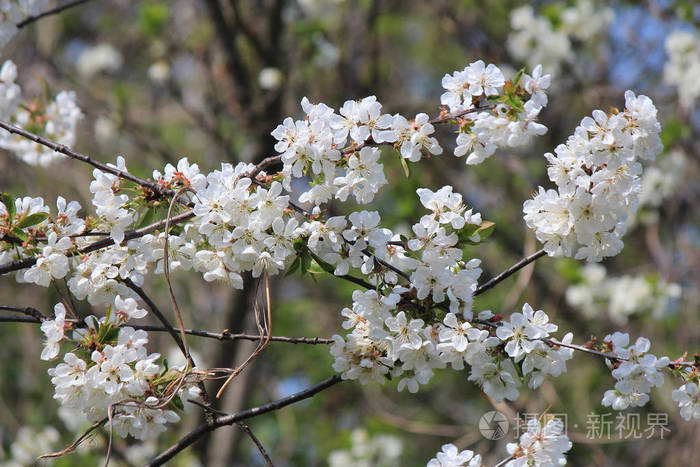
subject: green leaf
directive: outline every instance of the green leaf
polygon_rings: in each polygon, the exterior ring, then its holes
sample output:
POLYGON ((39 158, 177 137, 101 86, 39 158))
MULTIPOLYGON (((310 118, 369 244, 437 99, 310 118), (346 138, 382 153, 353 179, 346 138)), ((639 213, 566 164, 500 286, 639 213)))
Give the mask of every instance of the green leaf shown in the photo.
POLYGON ((167 24, 170 15, 169 6, 165 3, 153 1, 141 5, 139 12, 139 19, 141 30, 147 35, 151 37, 161 36, 167 24))
POLYGON ((119 330, 120 329, 115 327, 113 328, 109 328, 101 340, 102 343, 110 343, 116 341, 118 337, 119 330))
POLYGON ((21 219, 16 225, 16 227, 22 229, 39 224, 48 218, 50 214, 42 212, 31 214, 21 219))
POLYGON ((410 176, 410 170, 407 161, 402 156, 400 159, 404 172, 406 178, 409 178, 410 176))
POLYGON ((177 395, 173 398, 172 402, 173 406, 177 409, 181 411, 185 410, 184 409, 184 405, 179 395, 177 395))
POLYGON ((14 218, 16 210, 15 209, 15 201, 11 194, 3 192, 1 196, 1 201, 5 206, 9 216, 11 222, 14 218))
POLYGON ((491 221, 483 221, 475 233, 479 233, 480 238, 482 241, 492 234, 495 229, 496 224, 491 221))
POLYGON ((334 275, 335 267, 329 263, 326 262, 312 252, 309 252, 310 256, 321 269, 326 272, 334 275))
POLYGON ((464 243, 477 244, 481 242, 493 233, 496 223, 489 221, 482 221, 481 225, 466 224, 458 233, 460 241, 464 243), (480 236, 478 240, 471 239, 476 235, 480 236))
POLYGON ((306 253, 301 256, 301 271, 302 275, 304 275, 308 272, 311 265, 312 258, 311 258, 310 254, 306 253))
POLYGON ((15 227, 12 232, 14 236, 26 242, 28 238, 26 233, 22 230, 19 228, 15 227))
POLYGON ((514 86, 518 86, 518 84, 523 75, 525 71, 525 69, 524 67, 520 69, 513 80, 513 84, 514 86))
POLYGON ((298 270, 301 264, 301 261, 299 256, 297 256, 294 260, 285 274, 284 277, 290 276, 291 275, 298 270))
POLYGON ((157 209, 155 207, 151 207, 146 210, 140 220, 136 228, 141 228, 149 225, 153 223, 155 218, 155 214, 157 209))
POLYGON ((508 96, 505 102, 513 108, 518 109, 516 110, 522 111, 524 110, 524 106, 522 100, 521 100, 515 96, 511 95, 512 96, 508 96))

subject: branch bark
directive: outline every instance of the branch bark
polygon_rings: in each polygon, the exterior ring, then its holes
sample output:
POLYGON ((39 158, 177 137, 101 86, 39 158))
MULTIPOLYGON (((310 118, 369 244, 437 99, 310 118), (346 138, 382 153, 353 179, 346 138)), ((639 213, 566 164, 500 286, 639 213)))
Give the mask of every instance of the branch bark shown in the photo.
POLYGON ((71 158, 77 160, 84 162, 105 172, 113 174, 119 177, 150 189, 161 197, 173 195, 173 191, 163 187, 155 182, 139 178, 127 172, 95 160, 68 147, 30 132, 4 121, 0 120, 0 127, 11 133, 21 136, 71 158))
POLYGON ((204 423, 200 425, 151 461, 147 466, 151 467, 163 465, 166 462, 208 433, 218 428, 236 423, 240 421, 280 409, 286 406, 308 398, 342 381, 340 375, 335 375, 318 384, 290 396, 256 407, 233 414, 217 417, 213 423, 204 423))
POLYGON ((26 18, 16 25, 17 28, 20 29, 44 17, 56 14, 71 8, 83 4, 92 0, 74 0, 65 4, 42 12, 34 16, 31 16, 26 18))

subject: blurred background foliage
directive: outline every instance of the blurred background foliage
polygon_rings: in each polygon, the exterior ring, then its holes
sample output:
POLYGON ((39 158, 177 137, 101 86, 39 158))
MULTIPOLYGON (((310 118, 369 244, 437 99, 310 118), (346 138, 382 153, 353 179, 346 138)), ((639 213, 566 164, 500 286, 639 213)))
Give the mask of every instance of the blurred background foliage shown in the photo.
MULTIPOLYGON (((339 108, 345 100, 375 94, 387 113, 439 113, 440 78, 480 58, 513 73, 523 65, 508 49, 512 11, 526 3, 555 27, 563 10, 577 2, 357 0, 119 0, 90 2, 24 28, 2 53, 17 63, 25 96, 73 88, 83 112, 76 149, 106 163, 123 154, 130 170, 141 177, 186 156, 206 173, 224 162, 255 161, 274 154, 271 130, 287 116, 299 117, 302 96, 339 108)), ((700 14, 694 1, 594 2, 593 23, 605 5, 615 17, 593 40, 571 42, 574 59, 560 67, 541 118, 550 130, 521 151, 501 151, 477 167, 450 156, 453 135, 440 128, 445 153, 412 165, 407 179, 395 152, 385 150, 383 161, 389 184, 369 208, 379 210, 387 228, 408 231, 422 214, 414 189, 452 184, 478 212, 498 225, 488 242, 466 252, 483 260, 483 281, 539 248, 522 220, 522 204, 540 185, 550 187, 542 154, 563 143, 581 119, 597 108, 622 107, 625 88, 650 95, 658 106, 666 151, 656 162, 662 174, 670 170, 663 163, 674 151, 683 153, 684 164, 668 195, 628 232, 622 254, 604 262, 608 276, 637 275, 680 285, 681 293, 633 314, 621 324, 599 303, 598 312, 588 315, 566 301, 568 287, 586 280, 579 261, 544 258, 475 300, 475 309, 507 314, 519 310, 524 301, 546 311, 562 331, 572 329, 577 343, 618 330, 651 338, 653 353, 677 358, 688 349, 691 359, 700 341, 700 258, 698 144, 700 113, 692 102, 680 105, 676 89, 663 83, 664 40, 672 30, 697 28, 700 14)), ((670 378, 639 413, 669 413, 669 432, 661 439, 587 439, 586 428, 589 415, 612 412, 600 405, 601 394, 614 383, 602 361, 579 353, 563 377, 547 379, 538 391, 525 390, 514 404, 493 404, 461 372, 442 370, 417 394, 398 393, 392 381, 382 386, 345 382, 303 402, 249 422, 277 465, 327 465, 331 451, 349 450, 362 427, 369 438, 390 434, 403 448, 389 465, 424 465, 445 442, 482 453, 490 465, 505 457, 505 445, 515 433, 497 442, 483 439, 476 428, 482 414, 495 408, 505 413, 567 413, 572 447, 570 465, 688 465, 700 440, 699 425, 682 421, 669 394, 680 384, 670 378)), ((80 430, 59 417, 46 371, 50 365, 39 360, 41 333, 35 325, 2 323, 0 331, 0 462, 18 458, 17 441, 25 435, 35 450, 45 439, 53 450, 66 446, 80 430), (39 433, 50 425, 58 432, 39 433)), ((216 406, 231 413, 290 394, 333 374, 327 347, 273 343, 236 379, 216 406)), ((351 304, 352 285, 319 273, 297 275, 273 280, 273 331, 275 335, 328 337, 342 331, 340 309, 351 304)), ((188 327, 218 331, 254 331, 252 307, 263 304, 262 285, 249 278, 243 292, 205 282, 197 273, 174 275, 175 289, 188 327)), ((0 189, 17 195, 76 198, 90 212, 89 167, 66 160, 49 169, 31 167, 2 152, 0 156, 0 189)), ((238 428, 225 427, 174 459, 172 465, 264 465, 254 445, 238 428)), ((193 407, 182 421, 154 442, 117 441, 112 465, 139 465, 201 422, 200 410, 193 407)), ((201 367, 234 367, 253 351, 254 343, 189 339, 201 367)), ((5 277, 0 283, 0 303, 49 310, 66 292, 65 286, 43 291, 5 277)), ((57 466, 96 465, 105 453, 106 433, 92 437, 85 450, 54 462, 57 466)), ((153 277, 144 286, 164 310, 170 307, 162 277, 153 277)), ((167 335, 150 334, 150 350, 176 355, 167 335)), ((332 213, 349 212, 354 206, 332 204, 332 213)), ((384 437, 379 452, 391 444, 384 437)), ((382 463, 379 455, 367 465, 382 463)))

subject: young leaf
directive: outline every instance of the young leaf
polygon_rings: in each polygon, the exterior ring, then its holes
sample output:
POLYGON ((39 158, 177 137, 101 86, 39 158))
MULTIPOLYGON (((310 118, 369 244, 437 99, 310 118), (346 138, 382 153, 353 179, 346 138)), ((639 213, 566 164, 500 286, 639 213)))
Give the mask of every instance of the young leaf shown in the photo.
POLYGON ((308 252, 301 256, 301 271, 302 275, 305 275, 309 270, 311 263, 312 259, 308 252))
POLYGON ((174 407, 180 411, 183 411, 184 409, 184 405, 179 395, 177 395, 173 398, 172 402, 174 407))
POLYGON ((14 236, 26 242, 28 238, 26 233, 22 230, 19 228, 15 227, 12 232, 14 236))
POLYGON ((15 213, 15 201, 11 194, 3 192, 1 196, 2 203, 4 204, 9 215, 10 222, 14 219, 15 213))
POLYGON ((410 177, 410 170, 407 161, 402 156, 400 159, 405 175, 406 179, 410 177))
POLYGON ((290 276, 291 275, 298 270, 301 264, 301 261, 299 256, 297 256, 294 260, 285 274, 284 277, 290 276))
POLYGON ((39 212, 26 216, 17 223, 16 227, 21 229, 25 228, 41 223, 49 217, 49 213, 39 212))
POLYGON ((147 209, 141 218, 136 228, 141 228, 149 225, 153 223, 155 218, 156 208, 152 207, 147 209))
POLYGON ((513 85, 516 86, 518 85, 525 71, 525 69, 524 67, 520 69, 513 80, 513 85))

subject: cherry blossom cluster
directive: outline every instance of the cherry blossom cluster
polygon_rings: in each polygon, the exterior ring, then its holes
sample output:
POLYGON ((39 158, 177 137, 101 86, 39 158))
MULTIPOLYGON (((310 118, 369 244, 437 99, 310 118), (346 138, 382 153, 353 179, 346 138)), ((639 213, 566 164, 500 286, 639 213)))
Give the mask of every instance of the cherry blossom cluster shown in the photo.
MULTIPOLYGON (((548 466, 565 465, 567 461, 564 454, 571 449, 572 444, 565 432, 563 423, 558 418, 552 417, 544 420, 532 419, 528 420, 527 429, 520 437, 517 442, 507 444, 506 449, 510 456, 508 460, 498 464, 507 467, 548 466)), ((473 451, 467 450, 460 451, 454 444, 445 444, 432 460, 427 463, 427 467, 482 467, 483 463, 480 455, 475 455, 473 451)))
POLYGON ((46 8, 49 2, 48 0, 7 0, 0 3, 0 48, 4 47, 18 31, 17 24, 29 17, 39 14, 42 10, 46 8))
POLYGON ((613 9, 599 5, 590 0, 580 0, 567 7, 565 2, 549 4, 546 16, 537 15, 530 4, 511 10, 510 20, 513 31, 508 37, 507 46, 511 55, 518 60, 526 62, 532 66, 541 63, 554 75, 559 75, 563 66, 572 65, 577 57, 574 51, 576 43, 586 44, 592 42, 606 30, 614 19, 613 9))
MULTIPOLYGON (((27 102, 22 102, 22 92, 20 86, 15 82, 18 76, 17 67, 11 60, 4 62, 0 70, 0 119, 7 121, 22 128, 50 139, 57 143, 69 146, 75 143, 75 134, 77 122, 82 118, 83 114, 76 104, 74 91, 62 91, 57 94, 54 101, 47 103, 37 99, 27 102)), ((63 157, 63 155, 21 136, 12 134, 0 128, 0 148, 9 150, 28 164, 46 166, 63 157)))
MULTIPOLYGON (((398 150, 402 158, 415 163, 426 153, 434 155, 441 154, 443 150, 434 135, 435 127, 426 113, 420 113, 410 120, 399 114, 382 114, 382 106, 374 95, 355 101, 346 101, 338 112, 323 103, 313 104, 304 98, 301 104, 306 116, 301 120, 286 119, 271 133, 278 141, 274 148, 280 153, 283 164, 283 187, 290 189, 291 179, 309 175, 311 182, 309 188, 302 193, 299 200, 319 205, 333 198, 345 201, 351 194, 359 204, 370 203, 381 187, 387 183, 382 166, 378 161, 381 152, 375 145, 391 144, 398 150)), ((493 154, 498 146, 514 147, 524 144, 530 135, 542 135, 547 128, 535 121, 547 100, 544 90, 549 86, 549 75, 542 75, 541 67, 535 68, 532 76, 520 74, 515 82, 506 81, 501 70, 492 64, 486 65, 480 60, 469 65, 463 70, 444 77, 442 83, 446 91, 441 97, 441 102, 455 118, 438 119, 441 123, 453 121, 461 126, 454 155, 462 156, 468 153, 467 163, 476 164, 493 154), (479 111, 482 107, 489 111, 479 111)))
POLYGON ((696 100, 700 95, 700 84, 695 77, 700 71, 700 38, 696 31, 680 30, 672 31, 668 36, 665 43, 668 60, 664 68, 664 82, 677 88, 680 103, 684 108, 692 109, 696 100))
POLYGON ((399 464, 399 458, 403 450, 402 442, 398 437, 386 434, 381 434, 370 437, 367 431, 363 429, 354 429, 351 434, 351 446, 349 450, 336 450, 331 452, 328 457, 328 463, 329 467, 363 466, 387 466, 399 464))
POLYGON ((506 448, 512 459, 505 464, 506 467, 547 466, 566 465, 566 459, 565 454, 573 445, 564 431, 564 425, 560 419, 553 417, 547 420, 529 419, 526 432, 521 435, 517 443, 508 443, 506 448))
POLYGON ((618 324, 625 324, 630 316, 647 312, 656 318, 664 317, 672 312, 674 303, 680 298, 682 290, 679 284, 666 282, 664 279, 653 276, 635 275, 627 275, 615 277, 609 277, 605 268, 599 264, 590 263, 581 268, 582 281, 568 287, 566 293, 566 300, 568 304, 582 311, 585 316, 592 318, 605 314, 614 322, 618 324))
MULTIPOLYGON (((254 277, 258 277, 265 269, 271 274, 276 274, 284 269, 296 255, 294 242, 303 232, 289 205, 289 196, 282 194, 283 188, 279 181, 272 181, 268 187, 256 185, 252 178, 244 176, 254 169, 253 165, 241 163, 234 167, 230 164, 223 164, 221 169, 212 172, 191 185, 196 193, 194 211, 196 217, 191 228, 187 227, 188 241, 196 243, 196 251, 192 259, 192 267, 202 273, 206 281, 220 280, 242 289, 243 280, 240 274, 244 271, 252 271, 254 277)), ((190 248, 184 238, 184 248, 190 248)), ((189 176, 200 177, 191 172, 189 176)))
POLYGON ((165 424, 179 421, 179 415, 174 411, 182 408, 182 400, 197 399, 201 390, 191 382, 184 380, 183 369, 162 367, 159 362, 160 354, 148 354, 146 347, 148 340, 147 332, 123 325, 131 318, 142 318, 148 313, 139 307, 134 299, 117 296, 105 317, 98 319, 92 315, 84 320, 87 327, 74 328, 70 337, 65 333, 73 327, 66 319, 66 310, 63 304, 57 304, 54 309, 55 317, 42 323, 41 328, 46 337, 46 343, 41 356, 42 360, 51 360, 59 356, 61 343, 70 342, 74 348, 63 356, 63 362, 48 371, 55 389, 54 399, 60 402, 61 406, 83 415, 91 422, 102 420, 112 414, 111 425, 119 436, 125 437, 130 435, 138 439, 152 438, 166 429, 165 424))
POLYGON ((523 208, 525 221, 550 255, 562 255, 593 261, 618 254, 624 246, 621 237, 626 233, 628 217, 637 210, 642 167, 638 160, 652 160, 662 149, 659 124, 656 117, 657 111, 650 98, 643 95, 637 96, 631 91, 625 91, 625 112, 615 112, 609 115, 600 110, 595 110, 592 117, 585 117, 567 142, 557 147, 554 154, 544 154, 549 163, 548 176, 557 186, 557 190, 540 188, 534 198, 525 202, 523 208))
POLYGON ((606 350, 618 356, 623 360, 612 361, 606 358, 606 363, 612 370, 612 375, 617 381, 613 390, 606 391, 602 400, 603 406, 611 406, 616 410, 623 410, 631 406, 644 406, 649 400, 649 393, 652 387, 659 387, 663 384, 664 378, 661 370, 669 365, 670 361, 668 357, 659 358, 649 353, 650 341, 643 337, 639 337, 633 345, 629 346, 629 334, 616 332, 611 335, 607 335, 603 341, 606 350))
POLYGON ((700 394, 698 389, 698 385, 700 382, 700 375, 694 374, 694 381, 687 381, 677 389, 672 391, 672 399, 677 402, 680 409, 680 414, 686 421, 695 420, 700 420, 700 394))
MULTIPOLYGON (((358 379, 363 383, 373 381, 382 383, 389 376, 399 379, 397 389, 415 392, 432 377, 434 369, 444 368, 449 364, 454 370, 463 370, 466 364, 470 366, 468 379, 479 385, 486 394, 498 401, 517 399, 522 381, 532 388, 539 387, 547 374, 557 376, 566 371, 566 361, 572 358, 573 350, 544 342, 557 328, 542 310, 535 311, 526 303, 521 313, 514 313, 509 320, 494 328, 492 322, 496 319, 490 311, 479 312, 478 319, 466 320, 451 312, 441 313, 437 310, 411 309, 410 299, 401 295, 407 289, 396 286, 389 295, 383 296, 372 290, 366 292, 356 291, 353 295, 353 309, 343 309, 344 328, 352 331, 344 338, 335 334, 331 353, 335 358, 334 368, 346 379, 358 379), (416 316, 432 318, 429 322, 416 316)), ((571 343, 573 335, 569 332, 562 341, 565 345, 571 343)))
POLYGON ((475 455, 473 451, 467 450, 460 451, 454 444, 449 443, 441 446, 441 451, 437 453, 435 458, 432 459, 427 463, 427 467, 479 467, 483 466, 481 455, 475 455))
POLYGON ((634 225, 635 220, 644 225, 649 225, 659 221, 659 210, 677 191, 687 174, 688 157, 683 150, 674 148, 657 159, 654 164, 646 167, 642 175, 637 218, 630 218, 629 223, 630 230, 634 225))
POLYGON ((548 129, 537 121, 540 111, 548 103, 545 91, 550 86, 550 74, 542 75, 542 65, 535 66, 531 75, 520 74, 512 81, 506 81, 500 69, 491 63, 487 66, 480 60, 467 66, 461 71, 455 71, 452 75, 446 74, 442 80, 442 85, 446 92, 441 95, 441 104, 448 107, 451 112, 457 115, 464 114, 459 119, 460 131, 457 137, 454 153, 458 158, 468 154, 466 163, 470 165, 479 164, 494 153, 498 147, 516 147, 525 144, 530 136, 544 134, 548 129), (476 108, 483 101, 490 102, 495 106, 491 112, 478 112, 476 108))
POLYGON ((0 462, 0 467, 23 467, 29 465, 35 464, 38 457, 52 450, 60 438, 59 431, 50 426, 45 427, 40 430, 30 426, 22 426, 16 431, 16 436, 9 449, 9 460, 2 455, 2 449, 0 449, 0 459, 5 459, 0 462))

